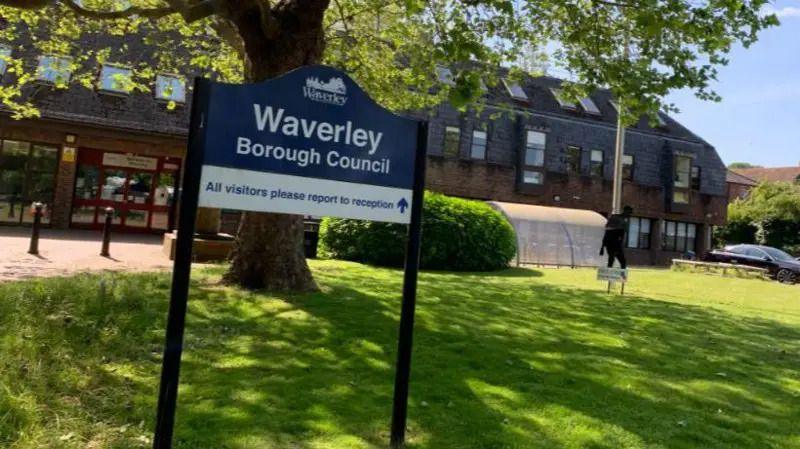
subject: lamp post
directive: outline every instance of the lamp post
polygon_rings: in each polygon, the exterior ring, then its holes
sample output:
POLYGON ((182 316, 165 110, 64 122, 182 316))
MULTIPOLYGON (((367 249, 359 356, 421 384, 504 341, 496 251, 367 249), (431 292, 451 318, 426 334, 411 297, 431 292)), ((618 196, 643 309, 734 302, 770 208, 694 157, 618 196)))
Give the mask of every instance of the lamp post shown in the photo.
POLYGON ((625 139, 625 129, 622 118, 623 112, 623 103, 621 98, 617 105, 617 112, 618 116, 617 125, 616 142, 613 179, 612 206, 612 214, 618 214, 622 212, 622 179, 623 163, 625 139))

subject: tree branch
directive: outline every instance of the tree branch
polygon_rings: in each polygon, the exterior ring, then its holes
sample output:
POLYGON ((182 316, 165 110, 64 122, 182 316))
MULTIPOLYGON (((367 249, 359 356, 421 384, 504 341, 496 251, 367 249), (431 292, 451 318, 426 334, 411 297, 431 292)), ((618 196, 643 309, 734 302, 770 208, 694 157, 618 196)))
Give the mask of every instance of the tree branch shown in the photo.
MULTIPOLYGON (((170 6, 158 8, 143 8, 134 6, 130 6, 124 10, 114 11, 103 11, 88 9, 74 2, 74 0, 61 0, 65 5, 75 13, 82 16, 97 19, 112 19, 123 18, 135 15, 155 19, 163 17, 180 11, 176 7, 170 6)), ((1 3, 10 0, 0 0, 1 3)))
POLYGON ((245 50, 243 41, 234 24, 230 22, 227 18, 216 16, 211 25, 221 39, 237 51, 241 55, 245 55, 245 50))
POLYGON ((14 8, 23 9, 36 9, 44 7, 49 5, 55 2, 55 0, 0 0, 0 6, 6 6, 14 8))

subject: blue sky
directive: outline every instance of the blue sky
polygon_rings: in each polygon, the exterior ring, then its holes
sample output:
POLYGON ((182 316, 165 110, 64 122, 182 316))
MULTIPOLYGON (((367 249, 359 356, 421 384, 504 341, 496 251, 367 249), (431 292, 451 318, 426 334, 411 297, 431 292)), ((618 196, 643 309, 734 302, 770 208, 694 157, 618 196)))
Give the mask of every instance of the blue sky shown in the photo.
POLYGON ((682 111, 678 114, 672 114, 674 118, 715 146, 725 163, 743 161, 765 166, 793 166, 800 163, 800 0, 779 0, 774 3, 773 9, 780 17, 781 25, 763 32, 758 42, 748 49, 736 48, 731 52, 729 65, 721 69, 714 88, 723 98, 721 103, 707 102, 698 99, 689 91, 677 91, 666 98, 682 111))

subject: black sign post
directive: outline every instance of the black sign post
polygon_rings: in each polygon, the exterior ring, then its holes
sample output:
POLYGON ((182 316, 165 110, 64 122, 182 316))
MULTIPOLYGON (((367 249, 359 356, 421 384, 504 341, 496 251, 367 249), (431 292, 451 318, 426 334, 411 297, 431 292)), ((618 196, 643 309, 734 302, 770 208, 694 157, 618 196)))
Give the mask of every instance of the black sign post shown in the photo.
POLYGON ((403 287, 403 296, 399 329, 397 361, 393 402, 393 407, 390 442, 393 447, 398 447, 404 445, 407 417, 407 404, 408 400, 414 323, 416 301, 417 283, 420 256, 422 207, 424 194, 428 128, 426 122, 421 122, 419 126, 412 203, 407 245, 403 287))
POLYGON ((190 278, 194 232, 200 186, 200 180, 203 158, 203 139, 208 103, 208 80, 204 78, 195 78, 194 91, 190 122, 189 137, 184 179, 180 195, 179 224, 176 246, 164 352, 163 357, 156 426, 153 444, 153 449, 171 449, 177 396, 190 278))
POLYGON ((220 207, 243 210, 350 218, 409 224, 392 419, 391 445, 403 445, 406 425, 415 301, 420 253, 421 221, 425 177, 427 124, 395 115, 378 105, 346 74, 326 66, 301 67, 281 77, 261 83, 238 85, 217 84, 201 78, 195 80, 187 155, 181 195, 178 231, 153 449, 171 449, 189 288, 195 220, 198 207, 220 207))

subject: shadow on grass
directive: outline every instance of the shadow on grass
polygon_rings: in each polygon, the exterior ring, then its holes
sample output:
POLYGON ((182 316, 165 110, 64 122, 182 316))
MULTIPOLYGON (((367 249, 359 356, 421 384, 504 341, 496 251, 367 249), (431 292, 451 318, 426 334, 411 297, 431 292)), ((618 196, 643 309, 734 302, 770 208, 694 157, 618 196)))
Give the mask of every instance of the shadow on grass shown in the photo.
MULTIPOLYGON (((429 273, 421 279, 413 368, 410 435, 411 445, 430 448, 559 447, 571 442, 593 448, 668 444, 672 447, 761 447, 791 436, 794 407, 783 379, 798 372, 797 354, 781 352, 780 345, 800 338, 800 330, 764 320, 738 318, 709 309, 633 297, 616 298, 592 291, 519 284, 514 289, 479 277, 429 273), (563 428, 574 420, 589 430, 563 428)), ((374 270, 338 270, 317 273, 325 292, 317 295, 284 297, 281 309, 242 320, 240 307, 231 303, 229 312, 193 313, 192 326, 236 328, 238 334, 225 351, 198 351, 186 361, 181 418, 185 431, 180 432, 186 447, 199 447, 215 434, 230 443, 229 435, 237 434, 235 447, 258 447, 253 442, 266 439, 278 447, 313 447, 338 441, 341 447, 385 446, 390 413, 400 285, 396 274, 384 279, 373 279, 374 270)), ((223 300, 221 294, 206 290, 203 302, 223 300)))
MULTIPOLYGON (((628 296, 619 298, 598 291, 550 287, 533 282, 535 270, 511 270, 482 276, 427 272, 420 278, 409 416, 409 446, 424 448, 531 448, 584 447, 756 448, 786 446, 796 435, 800 419, 794 387, 800 367, 797 344, 800 328, 760 319, 737 317, 712 309, 628 296)), ((241 292, 204 282, 193 283, 177 419, 176 448, 336 448, 387 447, 401 284, 400 272, 333 263, 314 270, 323 292, 305 295, 273 295, 241 292)), ((167 291, 156 276, 144 282, 132 276, 128 282, 157 297, 147 305, 161 308, 154 313, 129 304, 114 307, 115 313, 143 314, 150 323, 106 317, 119 333, 91 346, 90 354, 110 353, 115 366, 135 366, 134 374, 106 370, 91 383, 100 389, 94 420, 129 422, 140 419, 153 420, 159 355, 154 356, 152 346, 163 334, 163 318, 153 318, 166 309, 167 291)), ((66 335, 63 346, 75 354, 85 350, 86 334, 66 335)), ((68 381, 56 387, 80 395, 68 381)))

